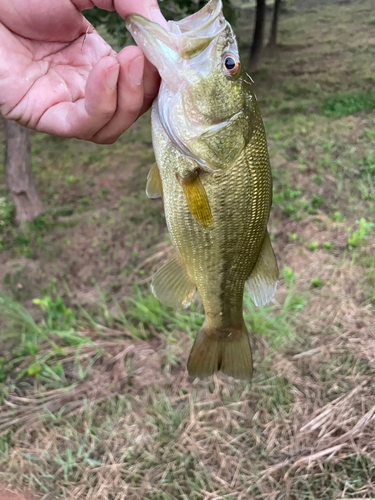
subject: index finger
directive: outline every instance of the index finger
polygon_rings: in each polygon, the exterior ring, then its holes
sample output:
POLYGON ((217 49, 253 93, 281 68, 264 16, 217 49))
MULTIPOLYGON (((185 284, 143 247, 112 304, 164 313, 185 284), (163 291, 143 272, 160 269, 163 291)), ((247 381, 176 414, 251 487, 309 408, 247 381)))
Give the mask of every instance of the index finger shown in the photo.
POLYGON ((139 14, 161 25, 168 30, 168 26, 167 22, 161 13, 158 5, 157 0, 145 0, 141 1, 137 0, 114 0, 114 6, 116 10, 124 20, 129 14, 139 14))

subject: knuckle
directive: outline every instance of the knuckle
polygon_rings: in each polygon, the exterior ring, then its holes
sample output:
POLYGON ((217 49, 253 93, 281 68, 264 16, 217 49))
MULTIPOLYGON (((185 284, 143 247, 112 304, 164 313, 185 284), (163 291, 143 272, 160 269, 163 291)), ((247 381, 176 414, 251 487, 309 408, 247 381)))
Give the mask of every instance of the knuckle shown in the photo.
POLYGON ((126 108, 126 114, 131 117, 139 116, 138 115, 142 107, 142 104, 144 103, 134 102, 129 102, 126 108))
POLYGON ((116 107, 114 106, 110 107, 112 108, 105 107, 107 108, 103 108, 100 112, 100 116, 103 121, 107 120, 107 121, 111 119, 114 114, 116 110, 116 107))

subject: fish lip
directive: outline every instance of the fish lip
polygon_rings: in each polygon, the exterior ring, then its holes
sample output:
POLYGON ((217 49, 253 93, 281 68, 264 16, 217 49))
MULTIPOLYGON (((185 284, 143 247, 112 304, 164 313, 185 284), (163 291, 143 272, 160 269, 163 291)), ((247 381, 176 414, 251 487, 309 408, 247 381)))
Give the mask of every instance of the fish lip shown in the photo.
POLYGON ((171 28, 178 27, 181 34, 187 34, 191 36, 195 36, 199 33, 209 28, 212 23, 219 17, 222 12, 222 0, 210 0, 203 8, 187 17, 179 21, 170 21, 171 28), (193 25, 198 21, 202 20, 206 15, 208 15, 207 19, 196 26, 193 25))
POLYGON ((148 45, 152 45, 154 40, 156 42, 161 42, 176 53, 183 58, 188 58, 193 57, 202 50, 225 29, 226 22, 222 14, 222 0, 210 0, 207 5, 197 12, 178 22, 169 21, 170 32, 161 26, 138 14, 131 14, 126 18, 125 23, 126 27, 138 42, 137 36, 141 35, 148 45), (210 29, 220 16, 222 16, 218 26, 214 31, 210 29))
POLYGON ((169 47, 174 37, 172 33, 170 33, 160 25, 138 14, 132 14, 127 17, 125 21, 125 25, 132 35, 139 31, 165 43, 169 47))
POLYGON ((150 50, 152 52, 153 46, 158 45, 160 46, 160 42, 166 47, 167 47, 177 54, 178 52, 178 43, 176 35, 168 31, 161 26, 138 14, 130 14, 125 21, 125 25, 129 32, 130 32, 137 43, 144 51, 147 57, 150 50))

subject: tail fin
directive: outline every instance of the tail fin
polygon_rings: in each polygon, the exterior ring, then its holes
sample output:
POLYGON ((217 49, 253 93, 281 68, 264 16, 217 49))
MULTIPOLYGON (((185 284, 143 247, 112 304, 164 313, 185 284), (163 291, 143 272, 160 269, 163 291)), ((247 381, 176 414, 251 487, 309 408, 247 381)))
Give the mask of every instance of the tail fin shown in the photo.
POLYGON ((242 329, 224 334, 221 332, 208 330, 203 327, 198 333, 191 351, 188 362, 188 371, 191 376, 200 377, 208 376, 218 371, 237 379, 250 379, 252 375, 252 356, 248 333, 244 324, 242 329))

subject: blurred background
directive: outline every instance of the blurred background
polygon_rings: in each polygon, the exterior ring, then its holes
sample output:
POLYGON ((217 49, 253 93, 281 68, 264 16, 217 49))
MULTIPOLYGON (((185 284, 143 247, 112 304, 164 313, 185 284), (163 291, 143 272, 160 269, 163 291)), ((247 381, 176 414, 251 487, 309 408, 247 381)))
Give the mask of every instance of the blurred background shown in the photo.
MULTIPOLYGON (((150 278, 166 259, 171 249, 161 202, 145 197, 146 176, 154 161, 148 112, 111 147, 26 131, 10 123, 0 125, 1 157, 7 144, 7 169, 14 174, 7 187, 5 168, 0 173, 0 484, 21 490, 26 488, 46 499, 65 498, 101 500, 140 499, 170 500, 179 499, 338 499, 375 498, 375 13, 373 0, 225 0, 225 10, 237 33, 243 62, 250 69, 265 124, 274 179, 274 201, 269 227, 282 276, 276 297, 270 305, 256 309, 245 295, 245 316, 254 352, 255 369, 252 383, 232 381, 222 376, 195 382, 187 377, 186 360, 195 334, 203 320, 202 312, 194 308, 179 313, 162 305, 150 292, 150 278)), ((85 15, 116 49, 130 42, 117 15, 93 9, 85 15)), ((166 17, 180 19, 206 3, 189 0, 159 0, 166 17)))

